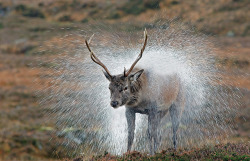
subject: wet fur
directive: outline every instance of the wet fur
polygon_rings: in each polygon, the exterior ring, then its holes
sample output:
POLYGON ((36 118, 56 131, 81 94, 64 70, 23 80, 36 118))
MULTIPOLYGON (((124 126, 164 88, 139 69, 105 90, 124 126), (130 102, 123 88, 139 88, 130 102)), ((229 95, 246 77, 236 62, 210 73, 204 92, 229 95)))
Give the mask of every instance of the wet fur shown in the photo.
POLYGON ((181 86, 180 78, 176 74, 170 75, 162 79, 167 82, 161 88, 160 94, 163 96, 163 102, 159 102, 150 92, 149 85, 152 82, 149 82, 149 75, 151 74, 145 71, 140 75, 138 79, 133 78, 134 74, 140 70, 137 68, 132 71, 132 74, 127 77, 124 77, 123 74, 114 76, 112 79, 108 78, 110 81, 111 96, 111 100, 119 100, 120 102, 119 106, 125 105, 126 109, 126 116, 128 127, 128 140, 127 151, 131 150, 134 138, 134 136, 136 113, 144 114, 148 115, 148 131, 147 133, 150 144, 150 153, 152 154, 158 150, 159 145, 160 141, 160 137, 157 130, 162 119, 169 111, 171 118, 173 134, 173 140, 174 148, 177 148, 177 131, 179 126, 181 115, 185 105, 185 101, 184 92, 181 86), (116 92, 128 85, 129 91, 116 92))

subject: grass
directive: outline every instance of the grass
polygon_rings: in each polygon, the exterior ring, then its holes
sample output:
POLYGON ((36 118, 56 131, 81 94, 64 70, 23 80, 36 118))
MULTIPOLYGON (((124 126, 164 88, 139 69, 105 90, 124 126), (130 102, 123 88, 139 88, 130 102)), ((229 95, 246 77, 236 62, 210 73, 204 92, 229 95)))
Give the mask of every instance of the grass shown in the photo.
POLYGON ((127 14, 137 15, 141 14, 141 13, 146 11, 148 9, 159 9, 160 7, 159 5, 161 0, 149 0, 145 1, 141 0, 133 0, 135 1, 130 1, 125 4, 121 7, 120 6, 120 10, 121 10, 127 14))
POLYGON ((3 29, 4 27, 3 23, 0 22, 0 29, 3 29))
MULTIPOLYGON (((126 153, 121 156, 113 156, 106 152, 103 155, 97 156, 92 157, 91 161, 113 160, 125 161, 130 160, 130 161, 141 160, 153 161, 160 160, 178 160, 182 161, 195 160, 230 160, 234 161, 239 160, 250 160, 249 150, 249 146, 248 144, 240 143, 236 144, 230 143, 226 143, 228 144, 221 144, 213 146, 205 146, 199 149, 198 148, 194 148, 189 150, 181 149, 174 151, 174 149, 170 149, 164 150, 152 156, 150 155, 134 151, 135 152, 126 153)), ((83 158, 76 158, 80 161, 84 159, 83 158)))
MULTIPOLYGON (((7 16, 0 20, 0 31, 3 38, 1 42, 0 67, 0 106, 1 110, 0 117, 0 160, 36 160, 40 157, 44 160, 52 160, 65 157, 70 158, 63 149, 64 147, 57 144, 62 142, 62 138, 51 139, 51 131, 55 128, 53 124, 44 124, 48 118, 42 115, 41 109, 38 104, 39 99, 32 91, 37 89, 32 86, 33 80, 39 80, 41 86, 45 86, 47 79, 45 72, 52 68, 56 68, 58 64, 49 62, 37 61, 37 55, 44 59, 51 59, 50 56, 54 57, 59 52, 50 49, 44 50, 44 54, 34 54, 39 48, 41 42, 49 42, 55 37, 55 41, 66 34, 78 31, 84 25, 92 27, 96 24, 91 24, 93 19, 100 20, 110 19, 118 24, 123 23, 118 27, 120 32, 125 32, 142 31, 145 27, 154 29, 155 24, 146 21, 152 17, 141 18, 142 22, 134 18, 138 15, 143 14, 148 10, 153 13, 157 13, 159 8, 160 1, 150 0, 139 0, 131 1, 130 5, 125 2, 120 5, 100 4, 93 1, 82 1, 78 0, 63 2, 57 4, 55 0, 51 0, 52 4, 48 6, 46 3, 39 3, 38 6, 33 5, 28 0, 23 2, 28 2, 18 6, 7 16), (15 44, 20 39, 26 40, 25 43, 15 44), (31 67, 36 69, 41 68, 37 73, 30 69, 31 67), (126 20, 126 16, 131 16, 132 19, 126 20), (39 75, 45 75, 42 79, 39 75), (11 74, 6 74, 6 70, 11 74), (65 23, 74 21, 74 23, 65 23)), ((181 150, 175 152, 171 149, 166 150, 153 156, 149 156, 138 152, 133 152, 119 156, 113 156, 107 153, 91 158, 94 160, 110 160, 112 157, 115 160, 218 160, 249 160, 249 152, 239 152, 250 147, 241 147, 242 144, 228 144, 212 147, 204 147, 199 149, 181 150)), ((250 34, 250 26, 244 21, 247 17, 244 8, 241 8, 223 4, 214 11, 216 13, 211 13, 211 20, 215 17, 218 21, 210 21, 210 13, 206 13, 195 16, 190 16, 190 12, 187 11, 179 13, 177 7, 188 7, 187 1, 172 0, 170 4, 165 6, 161 5, 161 9, 166 9, 170 15, 180 16, 184 13, 186 18, 191 17, 198 17, 199 23, 204 26, 212 32, 222 35, 228 31, 234 31, 236 36, 238 35, 245 36, 244 41, 249 42, 247 38, 250 34), (229 16, 237 11, 237 16, 233 20, 236 27, 228 25, 228 21, 220 21, 232 16, 229 16)), ((241 58, 235 57, 231 57, 227 54, 224 58, 218 58, 215 63, 231 67, 230 69, 239 69, 240 71, 249 69, 249 60, 247 56, 241 58)), ((237 135, 239 139, 248 134, 249 124, 242 119, 238 122, 241 131, 237 135)), ((249 47, 245 45, 247 47, 237 48, 238 55, 241 56, 242 52, 249 53, 249 47)), ((233 38, 233 42, 229 46, 234 48, 240 43, 238 39, 233 38)), ((247 107, 241 111, 248 120, 248 104, 247 107)), ((244 5, 248 1, 238 0, 244 5)), ((107 22, 106 26, 115 25, 107 22)), ((248 95, 246 95, 246 102, 249 102, 248 95)), ((214 7, 208 4, 207 9, 214 7)), ((58 45, 64 46, 63 42, 58 45)), ((240 78, 236 81, 243 81, 240 78)), ((2 4, 2 9, 6 8, 2 4)))
POLYGON ((65 15, 61 17, 60 16, 59 21, 64 22, 72 22, 73 21, 70 15, 65 15))
POLYGON ((235 58, 217 58, 215 63, 220 64, 224 66, 230 67, 243 68, 248 67, 250 63, 249 62, 248 60, 242 60, 235 58))
POLYGON ((130 14, 137 15, 145 11, 146 9, 143 4, 143 1, 141 0, 137 0, 129 2, 120 8, 121 10, 127 14, 130 14))
POLYGON ((33 18, 45 18, 44 14, 39 10, 40 9, 28 7, 22 4, 19 5, 18 4, 15 8, 15 9, 17 12, 22 14, 23 16, 33 18))

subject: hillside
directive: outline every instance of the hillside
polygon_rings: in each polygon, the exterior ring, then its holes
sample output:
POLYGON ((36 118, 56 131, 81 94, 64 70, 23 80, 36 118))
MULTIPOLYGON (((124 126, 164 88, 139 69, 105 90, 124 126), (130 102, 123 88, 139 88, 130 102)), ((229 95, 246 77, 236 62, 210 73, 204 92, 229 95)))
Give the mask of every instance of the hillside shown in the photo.
POLYGON ((2 14, 9 12, 31 18, 39 18, 46 19, 50 21, 69 22, 76 22, 89 23, 99 21, 106 21, 110 23, 123 23, 128 22, 138 27, 153 26, 152 24, 162 20, 181 19, 183 22, 190 23, 200 31, 205 33, 214 35, 249 36, 250 34, 250 10, 249 12, 250 5, 248 0, 209 0, 201 1, 191 0, 187 1, 183 0, 137 0, 131 1, 127 0, 123 1, 105 0, 45 0, 39 0, 35 1, 29 0, 0 0, 0 10, 2 14))

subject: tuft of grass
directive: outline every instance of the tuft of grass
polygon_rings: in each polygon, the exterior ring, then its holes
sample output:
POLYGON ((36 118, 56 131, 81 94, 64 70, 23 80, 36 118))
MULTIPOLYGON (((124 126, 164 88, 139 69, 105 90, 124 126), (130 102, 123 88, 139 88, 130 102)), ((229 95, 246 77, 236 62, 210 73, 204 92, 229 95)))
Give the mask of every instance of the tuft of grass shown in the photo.
POLYGON ((25 5, 21 4, 19 6, 18 4, 15 8, 16 11, 19 12, 24 12, 28 9, 27 8, 25 5))
POLYGON ((26 6, 22 4, 18 5, 15 7, 15 9, 17 12, 22 14, 23 16, 33 18, 45 18, 44 14, 38 9, 36 8, 31 8, 26 6))
POLYGON ((37 18, 45 18, 44 14, 39 10, 34 8, 30 8, 24 12, 23 15, 23 16, 37 18))
POLYGON ((117 19, 121 18, 121 15, 116 11, 112 11, 107 18, 110 19, 117 19))
POLYGON ((248 67, 250 63, 249 62, 248 60, 240 60, 236 58, 231 58, 225 57, 227 58, 216 58, 216 59, 215 63, 218 64, 229 67, 244 68, 248 67))
POLYGON ((38 6, 40 7, 44 7, 44 3, 43 2, 39 2, 38 6))
POLYGON ((92 17, 92 16, 96 15, 99 11, 99 9, 95 8, 91 10, 88 14, 88 15, 92 17))
POLYGON ((70 7, 75 8, 77 8, 81 5, 79 1, 77 0, 73 0, 70 5, 70 7))
POLYGON ((135 1, 130 1, 126 3, 121 7, 119 9, 127 14, 139 15, 140 14, 143 12, 144 12, 148 9, 158 9, 160 8, 159 3, 160 5, 161 0, 133 0, 135 1))
POLYGON ((243 32, 242 36, 250 36, 250 25, 248 25, 243 32))
POLYGON ((83 23, 87 23, 89 20, 86 18, 85 18, 80 21, 83 23))
POLYGON ((144 2, 144 6, 149 9, 159 9, 160 8, 159 4, 161 0, 148 0, 144 2))
POLYGON ((1 48, 1 50, 3 53, 7 53, 10 54, 8 53, 17 54, 28 54, 36 48, 36 46, 31 44, 25 44, 23 45, 7 45, 1 48))
POLYGON ((27 29, 31 32, 44 32, 48 30, 47 28, 41 27, 32 27, 34 28, 27 29))
POLYGON ((0 29, 3 29, 4 27, 3 23, 0 22, 0 29))
POLYGON ((137 15, 145 11, 146 9, 143 4, 143 0, 133 0, 135 1, 130 1, 123 5, 120 9, 121 10, 127 14, 130 14, 137 15))
POLYGON ((173 5, 178 5, 180 2, 176 0, 174 0, 170 3, 173 5))
POLYGON ((58 19, 58 20, 62 22, 72 22, 73 20, 70 15, 65 15, 61 17, 58 19))

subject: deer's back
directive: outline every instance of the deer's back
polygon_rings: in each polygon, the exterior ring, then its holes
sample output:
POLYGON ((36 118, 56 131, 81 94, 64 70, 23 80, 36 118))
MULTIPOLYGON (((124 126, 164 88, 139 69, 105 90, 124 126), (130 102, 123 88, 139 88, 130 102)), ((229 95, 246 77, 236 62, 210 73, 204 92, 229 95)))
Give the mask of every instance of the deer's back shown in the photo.
POLYGON ((149 100, 152 102, 157 102, 157 107, 158 105, 159 110, 166 110, 175 102, 177 102, 181 104, 184 100, 184 94, 181 87, 181 84, 179 76, 175 73, 166 75, 158 75, 145 70, 145 72, 141 77, 142 85, 142 89, 141 94, 142 100, 149 100))

